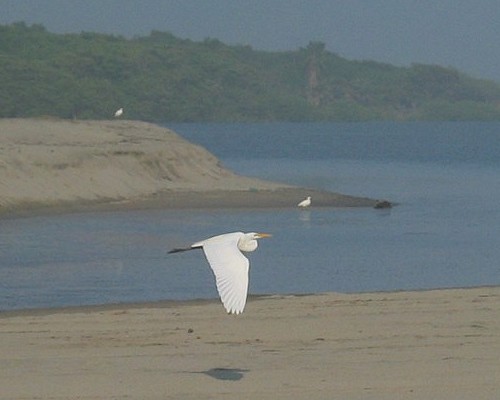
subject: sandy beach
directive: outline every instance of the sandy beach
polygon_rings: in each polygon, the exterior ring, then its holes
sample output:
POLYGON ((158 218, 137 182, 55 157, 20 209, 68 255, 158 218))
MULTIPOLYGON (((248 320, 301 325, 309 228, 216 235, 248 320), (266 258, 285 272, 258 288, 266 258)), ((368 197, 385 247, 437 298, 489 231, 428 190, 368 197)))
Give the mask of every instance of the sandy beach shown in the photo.
POLYGON ((185 140, 171 130, 147 122, 121 120, 105 121, 75 121, 51 119, 0 119, 0 215, 19 215, 94 210, 157 208, 268 207, 293 207, 307 195, 313 195, 315 206, 344 207, 371 207, 376 204, 376 200, 306 188, 293 187, 285 183, 271 182, 251 177, 239 176, 225 168, 215 156, 203 148, 185 140))
POLYGON ((244 314, 237 316, 227 315, 218 301, 141 304, 0 313, 0 383, 2 399, 339 399, 495 399, 500 392, 500 318, 500 287, 412 292, 260 297, 250 299, 244 314))

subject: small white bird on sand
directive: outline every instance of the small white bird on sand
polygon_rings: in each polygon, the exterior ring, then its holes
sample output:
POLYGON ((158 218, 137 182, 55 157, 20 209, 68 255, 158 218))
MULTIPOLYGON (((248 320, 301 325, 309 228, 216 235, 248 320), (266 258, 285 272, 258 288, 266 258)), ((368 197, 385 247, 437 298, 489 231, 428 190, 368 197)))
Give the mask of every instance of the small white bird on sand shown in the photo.
POLYGON ((250 232, 251 233, 233 232, 216 236, 197 242, 186 248, 173 249, 168 253, 174 253, 192 250, 200 248, 203 249, 208 262, 215 276, 217 289, 222 302, 225 308, 228 313, 239 314, 243 311, 246 303, 248 287, 249 260, 241 253, 254 251, 258 246, 257 239, 265 238, 271 236, 271 234, 250 232))
POLYGON ((303 200, 299 203, 298 202, 298 207, 300 207, 305 208, 310 206, 311 204, 311 196, 308 196, 307 198, 303 200))
POLYGON ((123 108, 118 109, 115 113, 114 116, 114 117, 118 117, 122 116, 124 111, 123 108))

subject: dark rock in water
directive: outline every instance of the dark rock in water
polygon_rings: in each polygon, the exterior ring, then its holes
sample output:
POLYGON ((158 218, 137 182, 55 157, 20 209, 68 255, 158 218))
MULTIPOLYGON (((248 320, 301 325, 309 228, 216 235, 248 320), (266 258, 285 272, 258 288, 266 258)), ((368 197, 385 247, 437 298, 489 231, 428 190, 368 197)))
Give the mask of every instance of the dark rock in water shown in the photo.
POLYGON ((375 209, 383 209, 392 208, 392 203, 386 200, 378 200, 374 206, 375 209))

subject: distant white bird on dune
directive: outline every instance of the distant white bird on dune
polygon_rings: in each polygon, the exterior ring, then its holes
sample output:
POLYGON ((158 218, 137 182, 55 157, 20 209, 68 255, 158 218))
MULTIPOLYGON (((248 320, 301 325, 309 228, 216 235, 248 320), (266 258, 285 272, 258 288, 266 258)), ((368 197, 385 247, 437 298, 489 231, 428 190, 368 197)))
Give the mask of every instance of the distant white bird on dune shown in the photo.
POLYGON ((114 116, 114 117, 118 117, 122 116, 124 111, 123 108, 118 109, 115 113, 114 116))
POLYGON ((257 239, 269 237, 271 234, 250 232, 251 233, 233 232, 216 236, 197 242, 186 248, 173 249, 168 253, 174 253, 192 250, 200 248, 204 251, 206 257, 215 276, 217 289, 222 302, 225 308, 228 313, 240 314, 244 309, 246 302, 248 287, 249 260, 241 253, 254 251, 258 246, 257 239))
POLYGON ((310 206, 311 204, 311 196, 308 196, 307 198, 303 200, 299 203, 298 202, 298 207, 300 207, 305 208, 310 206))

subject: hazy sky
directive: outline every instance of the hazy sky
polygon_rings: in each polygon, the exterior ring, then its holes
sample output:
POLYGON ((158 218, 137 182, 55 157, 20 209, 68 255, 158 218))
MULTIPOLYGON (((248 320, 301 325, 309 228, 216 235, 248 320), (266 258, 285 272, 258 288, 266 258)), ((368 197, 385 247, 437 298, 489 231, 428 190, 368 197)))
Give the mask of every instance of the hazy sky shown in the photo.
POLYGON ((49 31, 60 33, 86 31, 119 34, 129 37, 150 35, 151 30, 168 31, 179 37, 197 40, 216 38, 227 44, 244 44, 263 50, 294 50, 307 45, 309 41, 323 41, 329 50, 349 59, 368 59, 399 65, 409 65, 414 62, 454 67, 475 77, 500 80, 500 0, 0 0, 0 25, 20 21, 43 24, 49 31))

